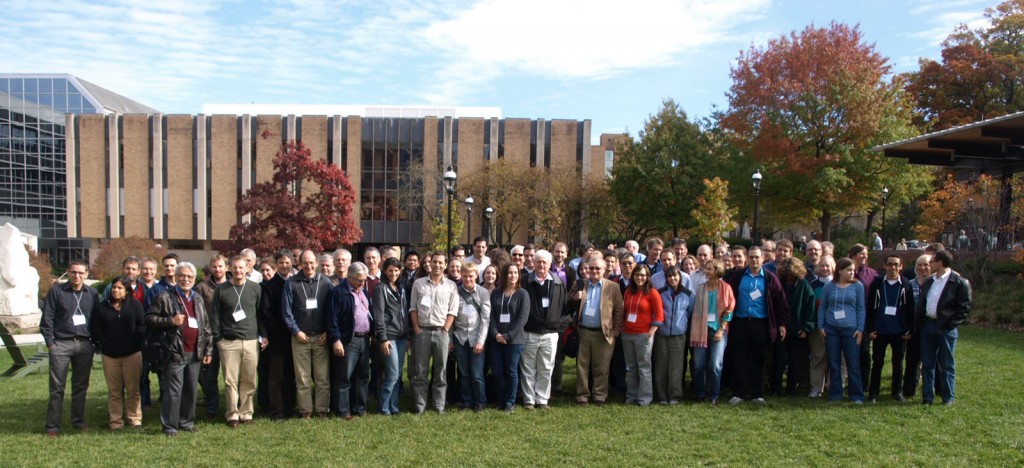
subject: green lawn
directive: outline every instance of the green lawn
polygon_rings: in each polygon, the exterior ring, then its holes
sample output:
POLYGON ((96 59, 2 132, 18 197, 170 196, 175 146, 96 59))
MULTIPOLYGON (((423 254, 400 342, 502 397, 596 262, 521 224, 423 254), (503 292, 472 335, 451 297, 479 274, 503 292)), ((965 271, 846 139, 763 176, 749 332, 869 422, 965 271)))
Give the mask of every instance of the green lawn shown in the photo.
MULTIPOLYGON (((578 408, 568 398, 555 401, 553 411, 517 411, 509 416, 491 409, 481 414, 461 411, 392 418, 372 416, 347 422, 335 419, 274 423, 261 418, 253 425, 231 430, 221 420, 200 422, 200 432, 167 439, 161 435, 156 408, 146 410, 143 433, 115 434, 105 430, 105 387, 99 365, 94 368, 87 415, 93 430, 82 435, 66 429, 58 440, 47 440, 43 431, 47 394, 45 376, 37 374, 18 380, 0 380, 0 465, 239 465, 421 465, 432 462, 447 465, 681 465, 710 464, 721 465, 1009 465, 1024 465, 1024 397, 1019 396, 1024 352, 1024 334, 964 326, 958 346, 957 398, 954 407, 923 407, 918 401, 901 405, 887 399, 875 405, 825 405, 822 400, 775 398, 766 406, 713 407, 689 402, 681 406, 639 408, 622 405, 578 408)), ((570 389, 574 373, 567 370, 565 386, 570 389)), ((3 352, 0 363, 6 370, 10 358, 3 352)))

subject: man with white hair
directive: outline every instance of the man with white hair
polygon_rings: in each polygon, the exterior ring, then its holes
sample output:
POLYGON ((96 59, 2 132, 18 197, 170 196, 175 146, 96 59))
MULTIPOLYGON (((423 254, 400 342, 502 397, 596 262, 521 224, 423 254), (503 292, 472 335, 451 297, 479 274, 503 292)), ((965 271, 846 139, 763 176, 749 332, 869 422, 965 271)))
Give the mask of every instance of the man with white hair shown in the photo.
POLYGON ((567 298, 565 285, 551 270, 552 254, 545 250, 540 250, 535 253, 535 272, 527 278, 525 287, 530 298, 530 314, 524 327, 526 341, 521 362, 521 386, 523 397, 524 408, 529 410, 535 407, 546 409, 551 395, 552 373, 554 366, 561 319, 565 311, 567 298))
POLYGON ((373 318, 370 309, 370 297, 364 291, 364 285, 367 280, 368 270, 367 266, 360 262, 353 262, 347 270, 347 278, 332 289, 327 314, 328 333, 333 353, 332 362, 332 387, 335 414, 346 420, 351 420, 354 413, 359 416, 365 416, 369 373, 370 338, 373 318))
POLYGON ((327 277, 332 279, 332 284, 336 284, 333 279, 334 275, 335 269, 332 256, 327 254, 323 254, 318 257, 318 269, 321 274, 327 277))
POLYGON ((640 246, 638 242, 634 240, 629 240, 625 242, 625 247, 628 252, 633 255, 635 260, 637 264, 643 264, 647 257, 643 254, 639 253, 640 246))
POLYGON ((261 283, 263 279, 261 272, 255 270, 255 267, 258 260, 258 257, 254 250, 249 248, 245 248, 239 254, 245 257, 247 264, 247 269, 246 274, 248 279, 257 283, 261 283))
POLYGON ((333 284, 337 284, 345 279, 342 275, 345 275, 349 266, 352 262, 352 256, 351 252, 343 248, 338 248, 333 253, 334 265, 336 274, 330 278, 333 284))
POLYGON ((805 244, 805 266, 807 270, 806 280, 809 282, 813 281, 816 276, 815 271, 818 263, 822 256, 823 252, 822 246, 820 242, 816 240, 811 240, 805 244))
POLYGON ((525 273, 524 269, 525 263, 524 246, 520 245, 514 245, 510 250, 510 255, 511 261, 516 267, 520 271, 521 275, 525 273))

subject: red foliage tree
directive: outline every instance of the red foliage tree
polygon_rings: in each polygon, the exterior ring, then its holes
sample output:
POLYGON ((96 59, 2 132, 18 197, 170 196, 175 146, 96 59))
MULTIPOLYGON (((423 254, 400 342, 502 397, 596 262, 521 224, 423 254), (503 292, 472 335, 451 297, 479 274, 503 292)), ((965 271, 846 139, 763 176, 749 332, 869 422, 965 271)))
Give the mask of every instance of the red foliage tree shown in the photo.
MULTIPOLYGON (((910 105, 899 85, 885 81, 890 69, 887 60, 876 51, 873 44, 866 43, 859 28, 837 23, 822 28, 814 26, 771 40, 763 47, 752 47, 740 55, 732 71, 733 84, 728 94, 730 106, 719 122, 734 137, 753 167, 759 167, 766 178, 761 188, 766 212, 780 224, 819 222, 823 239, 829 239, 834 222, 844 216, 878 209, 881 187, 886 186, 903 201, 927 190, 927 177, 918 169, 872 150, 875 145, 908 137, 916 133, 910 122, 910 105)), ((748 172, 732 186, 750 187, 748 172)))
POLYGON ((333 249, 339 245, 358 242, 363 234, 353 217, 355 194, 348 177, 337 167, 322 160, 314 160, 309 149, 301 143, 290 142, 282 145, 273 162, 275 172, 272 180, 255 185, 238 200, 237 210, 240 217, 251 216, 251 221, 233 226, 230 232, 231 241, 225 250, 237 251, 249 247, 261 254, 267 254, 283 248, 299 247, 319 251, 333 249))

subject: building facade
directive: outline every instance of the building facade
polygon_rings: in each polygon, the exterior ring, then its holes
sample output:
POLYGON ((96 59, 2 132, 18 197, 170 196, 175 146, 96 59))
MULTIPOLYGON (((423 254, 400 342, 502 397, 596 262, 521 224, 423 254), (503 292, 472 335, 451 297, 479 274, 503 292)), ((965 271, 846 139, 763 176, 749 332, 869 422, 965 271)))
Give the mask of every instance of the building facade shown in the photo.
MULTIPOLYGON (((299 141, 311 150, 313 157, 344 169, 358 195, 356 208, 365 244, 421 245, 428 242, 429 222, 445 199, 439 171, 451 164, 461 177, 482 170, 491 160, 508 159, 525 167, 578 166, 581 177, 594 173, 604 176, 606 165, 605 149, 596 157, 592 155, 590 121, 467 117, 365 117, 350 115, 169 115, 151 114, 67 115, 67 179, 74 190, 67 190, 67 223, 69 235, 88 240, 95 249, 104 239, 137 236, 159 240, 173 250, 211 250, 213 241, 228 239, 230 227, 244 220, 237 215, 236 202, 246 190, 273 177, 273 159, 285 141, 299 141)), ((472 212, 473 236, 484 234, 483 205, 472 212)), ((527 241, 523 239, 505 239, 503 243, 527 241)))
POLYGON ((38 237, 38 252, 47 254, 54 264, 66 264, 69 260, 86 254, 87 243, 68 235, 66 201, 67 197, 65 124, 67 115, 97 115, 132 112, 151 113, 155 110, 74 76, 49 74, 0 74, 0 224, 11 223, 22 231, 38 237))

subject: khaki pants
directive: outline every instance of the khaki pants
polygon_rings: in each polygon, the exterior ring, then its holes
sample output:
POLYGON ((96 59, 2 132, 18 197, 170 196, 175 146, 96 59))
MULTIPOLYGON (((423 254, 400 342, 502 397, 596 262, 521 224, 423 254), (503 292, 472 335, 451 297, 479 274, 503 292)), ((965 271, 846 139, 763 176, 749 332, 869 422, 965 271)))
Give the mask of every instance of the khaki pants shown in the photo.
POLYGON ((808 343, 810 351, 810 388, 812 392, 820 395, 823 391, 827 389, 828 377, 827 375, 828 365, 826 357, 826 350, 824 340, 821 336, 820 331, 815 330, 808 335, 808 343))
POLYGON ((218 348, 224 377, 226 402, 226 417, 227 421, 240 420, 251 420, 253 416, 254 406, 253 400, 256 392, 256 371, 258 362, 259 346, 258 339, 250 340, 221 340, 218 344, 218 348))
POLYGON ((127 408, 127 417, 129 425, 136 426, 142 424, 142 410, 139 384, 142 365, 142 356, 140 351, 131 355, 117 358, 102 355, 102 362, 104 374, 108 389, 108 401, 109 427, 114 430, 124 427, 123 411, 127 408))
POLYGON ((614 349, 614 343, 609 344, 602 331, 590 330, 579 327, 579 350, 577 358, 576 397, 577 402, 588 402, 592 393, 594 401, 601 402, 606 401, 608 394, 608 383, 611 360, 614 349), (593 378, 593 389, 590 388, 590 378, 593 378))
POLYGON ((329 373, 329 354, 327 345, 319 345, 318 341, 324 333, 307 335, 309 343, 300 343, 296 337, 292 336, 292 348, 296 381, 296 400, 302 414, 313 413, 315 401, 315 410, 319 413, 325 413, 329 411, 330 396, 329 373), (315 390, 310 388, 315 384, 315 390))

